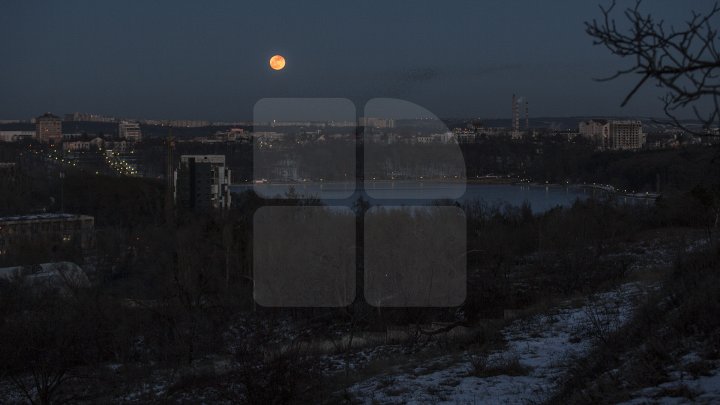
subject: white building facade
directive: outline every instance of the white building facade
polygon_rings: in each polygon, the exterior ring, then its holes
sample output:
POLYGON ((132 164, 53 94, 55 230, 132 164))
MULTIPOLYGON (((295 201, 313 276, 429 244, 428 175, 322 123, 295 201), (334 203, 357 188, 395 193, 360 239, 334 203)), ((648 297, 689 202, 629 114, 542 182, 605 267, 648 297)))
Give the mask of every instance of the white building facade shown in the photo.
POLYGON ((142 140, 142 136, 140 126, 137 122, 121 121, 119 124, 119 130, 118 134, 120 138, 130 142, 138 142, 142 140))

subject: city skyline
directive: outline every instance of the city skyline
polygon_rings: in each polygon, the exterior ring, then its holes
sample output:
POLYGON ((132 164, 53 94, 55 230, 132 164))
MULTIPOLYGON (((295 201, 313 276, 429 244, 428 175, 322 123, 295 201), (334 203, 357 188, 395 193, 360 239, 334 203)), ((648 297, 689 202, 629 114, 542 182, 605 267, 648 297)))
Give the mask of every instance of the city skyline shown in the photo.
MULTIPOLYGON (((201 117, 188 118, 180 116, 176 118, 130 116, 97 114, 90 112, 39 111, 26 117, 18 117, 0 116, 0 125, 15 124, 34 124, 38 118, 45 114, 50 114, 58 117, 64 122, 86 122, 109 123, 117 124, 123 122, 138 123, 142 125, 159 125, 185 127, 248 125, 269 124, 269 122, 262 120, 244 119, 212 120, 201 117)), ((671 119, 661 114, 651 116, 628 114, 616 114, 545 115, 539 116, 530 114, 528 118, 530 122, 552 119, 582 120, 605 119, 640 119, 655 123, 672 125, 671 119)), ((504 116, 440 116, 434 117, 443 120, 486 120, 493 123, 500 121, 508 121, 507 127, 511 128, 513 123, 512 108, 508 106, 508 113, 504 116)), ((384 117, 372 115, 363 116, 362 111, 357 111, 355 123, 361 126, 364 119, 382 119, 421 120, 427 118, 423 116, 411 117, 384 117)), ((281 120, 277 123, 297 122, 316 123, 343 123, 347 120, 320 119, 304 119, 299 118, 292 120, 281 120)), ((682 122, 700 124, 699 120, 694 117, 685 117, 682 122)), ((525 112, 523 103, 522 125, 525 126, 525 112)), ((396 99, 401 102, 406 100, 396 99)))

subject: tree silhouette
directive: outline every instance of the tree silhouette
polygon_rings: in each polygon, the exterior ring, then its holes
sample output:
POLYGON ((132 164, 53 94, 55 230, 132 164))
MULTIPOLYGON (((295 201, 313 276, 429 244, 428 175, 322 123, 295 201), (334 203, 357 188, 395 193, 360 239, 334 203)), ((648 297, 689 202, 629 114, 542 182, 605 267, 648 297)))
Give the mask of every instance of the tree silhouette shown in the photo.
POLYGON ((659 87, 667 89, 667 93, 661 98, 664 104, 664 112, 676 126, 686 131, 695 133, 680 122, 677 114, 687 108, 691 108, 695 116, 707 130, 714 123, 720 122, 720 55, 716 45, 717 33, 717 20, 720 10, 717 3, 706 13, 692 12, 692 17, 679 28, 671 26, 667 27, 664 21, 654 19, 652 15, 641 13, 640 8, 641 1, 637 1, 634 7, 625 9, 624 15, 630 28, 620 28, 612 16, 616 5, 614 0, 608 8, 601 6, 602 18, 586 22, 586 31, 594 40, 594 45, 604 45, 612 53, 621 57, 634 59, 634 65, 626 69, 618 71, 611 76, 600 80, 605 81, 628 75, 636 75, 640 78, 621 104, 624 106, 644 84, 654 82, 659 87), (698 106, 706 102, 711 106, 704 111, 698 106))

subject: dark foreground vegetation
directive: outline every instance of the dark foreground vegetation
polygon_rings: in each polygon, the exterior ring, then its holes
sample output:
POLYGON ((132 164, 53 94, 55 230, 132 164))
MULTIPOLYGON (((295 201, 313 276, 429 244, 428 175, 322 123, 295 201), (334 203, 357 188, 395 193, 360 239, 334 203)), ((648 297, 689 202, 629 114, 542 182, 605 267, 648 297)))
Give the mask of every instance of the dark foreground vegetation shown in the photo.
MULTIPOLYGON (((667 235, 667 250, 679 249, 684 234, 709 242, 709 250, 690 255, 678 254, 674 271, 663 280, 664 286, 622 331, 608 336, 592 355, 576 366, 555 402, 592 402, 607 397, 607 389, 618 377, 627 382, 629 389, 662 380, 662 367, 678 354, 672 348, 690 338, 716 357, 720 308, 718 284, 717 220, 719 205, 717 183, 696 181, 666 194, 653 205, 624 205, 611 199, 586 201, 534 215, 530 207, 491 206, 478 201, 461 206, 467 218, 468 297, 460 307, 397 309, 371 307, 359 296, 351 306, 335 309, 312 308, 278 309, 256 306, 252 294, 252 227, 254 211, 267 203, 252 193, 236 195, 230 212, 198 214, 166 209, 162 182, 154 180, 99 176, 70 172, 64 180, 64 211, 92 215, 96 218, 95 246, 91 252, 68 249, 49 249, 44 244, 31 242, 2 257, 0 266, 27 265, 64 260, 79 263, 87 272, 91 283, 85 286, 68 283, 61 288, 38 288, 22 277, 0 282, 0 377, 6 402, 60 403, 66 401, 90 403, 117 401, 217 401, 259 403, 299 403, 305 401, 343 401, 343 388, 351 379, 356 343, 370 335, 398 344, 402 355, 419 355, 425 349, 481 351, 498 344, 495 326, 508 310, 519 311, 541 307, 554 300, 601 291, 624 280, 636 263, 626 248, 650 233, 667 235), (458 328, 474 328, 471 335, 449 341, 445 332, 458 328), (607 375, 607 371, 620 366, 621 377, 607 375), (394 330, 402 331, 402 338, 392 339, 394 330)), ((34 206, 56 192, 57 178, 33 167, 12 181, 3 178, 3 210, 34 206)), ((497 373, 478 356, 477 376, 497 373)), ((503 370, 522 373, 523 367, 509 359, 503 370)), ((360 216, 367 207, 360 203, 354 208, 360 216)))
MULTIPOLYGON (((604 337, 598 347, 586 358, 574 365, 561 389, 549 402, 558 404, 579 403, 616 403, 632 399, 632 393, 647 387, 655 387, 672 380, 671 371, 685 372, 688 377, 708 376, 715 369, 714 362, 720 359, 720 246, 715 244, 695 254, 679 256, 672 269, 665 277, 661 288, 649 297, 637 310, 631 321, 624 327, 604 337), (683 357, 688 355, 688 361, 683 361, 683 357)), ((699 394, 681 382, 676 385, 664 388, 652 394, 654 398, 675 397, 684 402, 693 402, 699 394)))

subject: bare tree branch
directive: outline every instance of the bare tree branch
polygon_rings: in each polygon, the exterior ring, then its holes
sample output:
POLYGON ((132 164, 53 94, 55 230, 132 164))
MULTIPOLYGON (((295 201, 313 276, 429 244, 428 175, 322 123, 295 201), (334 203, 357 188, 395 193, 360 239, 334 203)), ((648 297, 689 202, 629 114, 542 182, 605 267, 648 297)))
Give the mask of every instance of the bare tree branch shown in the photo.
POLYGON ((625 106, 643 85, 652 79, 658 87, 666 89, 667 93, 661 98, 665 114, 677 127, 689 132, 701 135, 706 134, 708 129, 720 121, 718 98, 720 94, 720 54, 717 49, 718 30, 713 23, 720 14, 720 7, 716 2, 707 13, 692 12, 691 17, 679 30, 672 26, 666 28, 664 20, 657 21, 649 14, 643 14, 640 10, 641 1, 638 0, 633 7, 625 10, 623 14, 626 21, 629 25, 627 29, 620 29, 612 15, 616 7, 615 0, 608 7, 600 6, 602 18, 586 22, 586 31, 594 40, 594 45, 602 45, 612 53, 623 58, 629 57, 634 60, 634 64, 628 68, 617 71, 613 75, 597 80, 602 81, 612 80, 624 75, 636 75, 641 78, 625 97, 621 106, 625 106), (678 118, 678 114, 686 109, 691 109, 693 114, 703 125, 705 131, 691 130, 678 118), (710 111, 701 112, 699 105, 709 104, 710 111))

